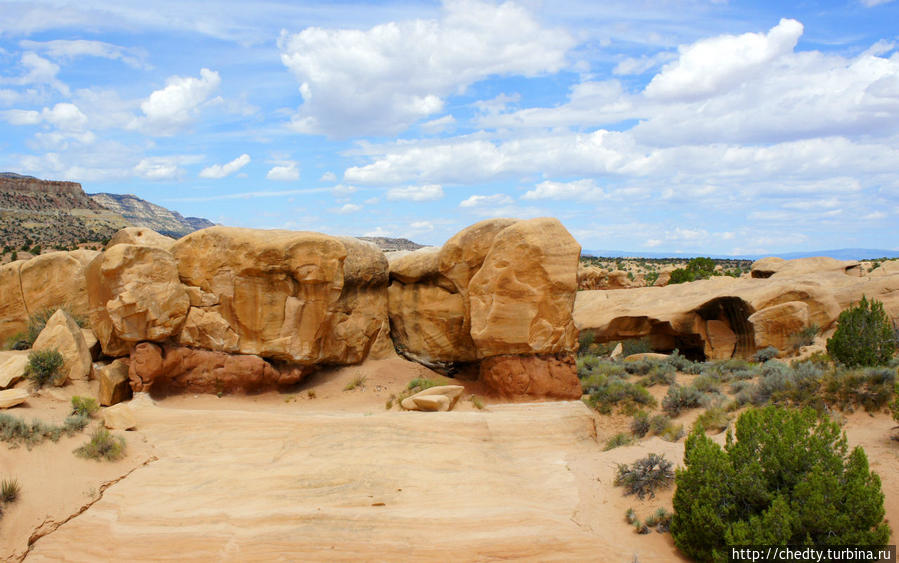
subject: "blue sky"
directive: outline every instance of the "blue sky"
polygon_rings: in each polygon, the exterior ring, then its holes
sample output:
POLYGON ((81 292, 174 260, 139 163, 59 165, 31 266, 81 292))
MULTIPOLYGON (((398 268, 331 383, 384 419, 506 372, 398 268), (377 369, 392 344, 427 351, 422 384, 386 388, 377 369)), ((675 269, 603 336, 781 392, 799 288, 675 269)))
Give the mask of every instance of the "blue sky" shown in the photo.
POLYGON ((586 249, 723 254, 768 253, 848 247, 899 248, 899 1, 851 0, 833 2, 641 1, 533 1, 359 2, 15 1, 0 0, 0 170, 81 182, 87 192, 132 193, 187 215, 202 216, 227 225, 401 237, 437 245, 468 224, 492 216, 558 217, 586 249))

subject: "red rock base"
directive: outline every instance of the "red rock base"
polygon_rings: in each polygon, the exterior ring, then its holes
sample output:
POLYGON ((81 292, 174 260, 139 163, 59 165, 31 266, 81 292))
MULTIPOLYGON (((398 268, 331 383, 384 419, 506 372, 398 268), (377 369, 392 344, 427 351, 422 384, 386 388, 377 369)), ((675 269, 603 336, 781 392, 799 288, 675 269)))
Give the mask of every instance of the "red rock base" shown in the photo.
POLYGON ((252 391, 296 383, 312 371, 312 367, 294 366, 277 368, 260 357, 253 355, 233 355, 220 352, 172 346, 161 346, 148 342, 143 342, 132 348, 129 376, 132 389, 136 392, 148 391, 152 386, 155 390, 215 393, 228 393, 238 391, 252 391))
POLYGON ((538 398, 579 399, 583 393, 577 374, 574 354, 555 355, 524 356, 512 355, 497 356, 481 360, 479 368, 481 381, 498 394, 505 397, 525 397, 538 398))

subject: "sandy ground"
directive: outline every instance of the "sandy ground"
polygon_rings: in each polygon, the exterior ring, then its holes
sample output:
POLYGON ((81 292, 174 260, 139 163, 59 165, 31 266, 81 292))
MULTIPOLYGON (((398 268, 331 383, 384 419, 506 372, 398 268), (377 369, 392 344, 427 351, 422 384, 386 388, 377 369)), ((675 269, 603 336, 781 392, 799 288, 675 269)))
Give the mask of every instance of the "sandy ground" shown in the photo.
MULTIPOLYGON (((643 519, 661 506, 670 510, 673 487, 641 502, 613 485, 617 463, 630 463, 654 451, 681 465, 684 442, 672 443, 654 437, 604 452, 605 440, 629 427, 630 416, 597 416, 579 402, 504 404, 485 398, 486 409, 477 409, 468 396, 483 393, 471 383, 455 410, 448 413, 404 412, 384 404, 414 377, 440 377, 421 366, 397 358, 319 372, 291 390, 243 396, 183 395, 164 398, 141 396, 131 401, 139 422, 137 431, 126 432, 128 456, 117 463, 82 460, 71 451, 87 440, 88 432, 29 449, 0 444, 0 476, 15 476, 22 485, 21 499, 8 506, 0 522, 0 559, 15 561, 258 561, 281 560, 372 561, 486 561, 499 560, 632 562, 679 561, 670 534, 637 535, 623 518, 630 507, 643 519), (346 392, 346 384, 364 377, 362 385, 346 392)), ((898 443, 890 440, 891 418, 857 413, 847 416, 849 443, 862 445, 883 482, 888 520, 899 523, 898 443)), ((67 414, 70 395, 95 394, 96 381, 43 392, 9 413, 59 423, 67 414)), ((688 428, 700 411, 693 410, 676 419, 688 428)), ((666 387, 656 386, 651 391, 661 399, 666 387)))

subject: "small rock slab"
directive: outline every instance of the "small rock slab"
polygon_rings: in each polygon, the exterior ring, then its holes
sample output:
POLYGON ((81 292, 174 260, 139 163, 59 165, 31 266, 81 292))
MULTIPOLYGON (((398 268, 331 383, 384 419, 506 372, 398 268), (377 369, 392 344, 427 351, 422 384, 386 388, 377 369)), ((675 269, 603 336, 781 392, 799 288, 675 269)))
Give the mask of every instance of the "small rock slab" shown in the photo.
POLYGON ((6 409, 23 403, 29 396, 28 391, 23 389, 8 389, 0 392, 0 409, 6 409))
POLYGON ((423 411, 430 412, 451 410, 464 390, 464 386, 452 385, 431 387, 404 399, 401 403, 402 408, 409 410, 423 411))
POLYGON ((27 352, 8 352, 0 355, 0 389, 5 389, 12 386, 24 377, 25 368, 28 364, 27 352))
POLYGON ((619 342, 615 347, 611 353, 610 356, 611 359, 616 360, 620 358, 623 354, 623 347, 622 343, 619 342))
POLYGON ((137 420, 132 410, 128 404, 124 403, 120 403, 102 410, 102 415, 104 426, 109 429, 120 430, 131 430, 137 428, 137 420))
POLYGON ((99 401, 102 406, 112 406, 132 398, 132 390, 130 386, 129 373, 129 368, 130 362, 124 359, 118 359, 110 364, 100 369, 97 373, 100 384, 99 389, 99 401))

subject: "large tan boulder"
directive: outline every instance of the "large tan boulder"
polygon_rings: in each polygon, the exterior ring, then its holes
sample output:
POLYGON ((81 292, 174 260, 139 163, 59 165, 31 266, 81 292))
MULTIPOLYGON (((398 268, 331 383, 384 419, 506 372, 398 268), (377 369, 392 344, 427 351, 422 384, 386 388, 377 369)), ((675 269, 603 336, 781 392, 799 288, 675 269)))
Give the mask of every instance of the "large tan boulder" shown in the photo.
POLYGON ((200 289, 195 300, 212 293, 219 301, 210 307, 197 306, 206 313, 194 313, 182 342, 307 365, 326 363, 348 364, 360 362, 370 354, 387 354, 390 350, 387 312, 387 260, 376 247, 363 241, 308 232, 268 231, 221 227, 212 227, 187 235, 173 245, 172 252, 176 259, 181 280, 189 286, 200 289), (236 347, 228 328, 238 336, 236 347))
POLYGON ((162 347, 151 342, 142 342, 133 348, 130 358, 129 377, 133 392, 156 390, 214 393, 226 393, 246 391, 254 391, 297 383, 314 369, 295 365, 283 365, 276 367, 258 356, 250 355, 236 355, 212 351, 173 346, 162 347))
POLYGON ((134 412, 127 403, 120 403, 102 410, 101 417, 106 428, 116 430, 132 430, 137 428, 137 419, 134 412))
POLYGON ((62 356, 64 360, 62 370, 66 375, 68 380, 88 380, 90 375, 92 366, 90 353, 79 326, 73 318, 64 309, 58 309, 50 318, 33 344, 32 350, 57 350, 62 356))
POLYGON ((781 268, 786 261, 785 259, 778 257, 767 257, 754 261, 750 268, 751 276, 753 278, 769 278, 781 268))
POLYGON ((541 218, 514 223, 496 235, 482 266, 471 279, 469 287, 471 318, 471 334, 480 358, 506 354, 548 354, 574 351, 577 347, 577 331, 572 316, 577 284, 576 277, 580 246, 557 219, 541 218))
POLYGON ((238 351, 239 336, 215 308, 192 307, 189 312, 179 336, 179 342, 185 346, 225 352, 234 352, 238 351))
POLYGON ((187 292, 179 280, 178 267, 171 253, 159 248, 122 243, 111 247, 92 261, 87 269, 87 284, 91 308, 91 323, 105 355, 116 356, 127 355, 132 344, 145 340, 162 341, 176 334, 185 320, 190 306, 187 292))
POLYGON ((792 346, 792 336, 809 326, 809 305, 800 301, 791 301, 768 307, 756 312, 747 318, 754 328, 756 347, 760 349, 772 346, 784 352, 792 346))
POLYGON ((545 397, 561 399, 579 399, 582 394, 582 388, 576 372, 575 358, 571 355, 549 356, 531 356, 505 355, 488 358, 481 361, 479 367, 481 380, 496 393, 502 396, 513 398, 518 397, 545 397))
POLYGON ((158 233, 148 228, 142 227, 127 227, 120 230, 114 234, 106 245, 106 250, 118 244, 130 244, 155 247, 170 250, 175 241, 175 239, 169 237, 158 233))
POLYGON ((446 385, 442 386, 437 386, 426 389, 404 399, 401 403, 401 407, 407 410, 423 411, 427 412, 444 411, 451 410, 464 390, 464 386, 454 385, 446 385))
POLYGON ((130 361, 124 358, 120 358, 98 370, 97 375, 99 382, 99 388, 98 399, 100 404, 104 406, 111 406, 129 399, 132 397, 132 390, 130 386, 129 373, 130 361))
POLYGON ((26 329, 28 320, 28 313, 22 293, 20 274, 20 269, 24 261, 16 261, 0 266, 0 304, 0 346, 16 334, 26 329))
POLYGON ((63 306, 73 315, 87 317, 89 310, 89 301, 87 295, 85 273, 87 264, 100 253, 96 251, 82 250, 66 252, 52 252, 35 257, 22 264, 20 273, 23 298, 30 315, 43 310, 63 306))
POLYGON ((0 354, 0 389, 4 389, 13 386, 24 377, 25 370, 28 363, 28 351, 2 351, 0 354))
POLYGON ((706 322, 705 355, 708 360, 724 360, 729 359, 733 356, 737 340, 737 335, 726 321, 715 319, 711 319, 706 322))

